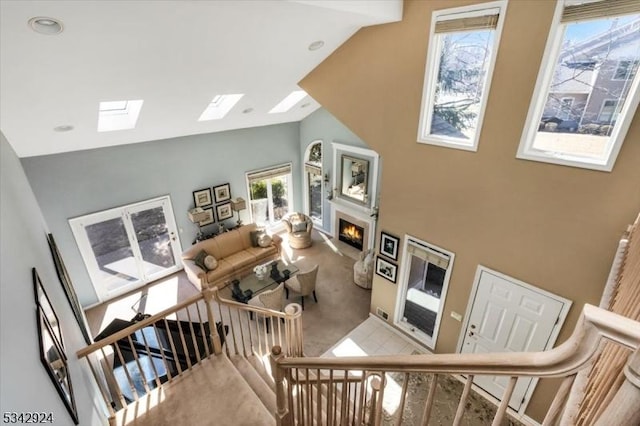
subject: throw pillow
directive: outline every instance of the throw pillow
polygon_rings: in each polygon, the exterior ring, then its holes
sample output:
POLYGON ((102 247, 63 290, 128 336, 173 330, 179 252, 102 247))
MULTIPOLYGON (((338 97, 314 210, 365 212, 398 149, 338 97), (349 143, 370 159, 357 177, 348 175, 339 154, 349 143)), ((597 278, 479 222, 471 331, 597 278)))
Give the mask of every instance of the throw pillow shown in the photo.
POLYGON ((306 222, 297 222, 292 225, 292 228, 293 232, 302 232, 306 231, 307 227, 307 226, 306 222))
POLYGON ((207 268, 205 264, 205 258, 209 255, 203 250, 201 250, 193 259, 195 264, 202 269, 206 271, 207 271, 207 268))
POLYGON ((258 245, 263 248, 271 246, 272 240, 270 236, 266 234, 262 234, 258 239, 258 245))
POLYGON ((264 232, 263 230, 258 230, 256 231, 251 231, 250 234, 250 238, 252 246, 253 247, 257 247, 259 246, 258 242, 258 238, 265 233, 264 232))
POLYGON ((218 265, 218 262, 216 258, 211 255, 207 255, 204 260, 204 264, 208 271, 210 271, 216 269, 218 265))

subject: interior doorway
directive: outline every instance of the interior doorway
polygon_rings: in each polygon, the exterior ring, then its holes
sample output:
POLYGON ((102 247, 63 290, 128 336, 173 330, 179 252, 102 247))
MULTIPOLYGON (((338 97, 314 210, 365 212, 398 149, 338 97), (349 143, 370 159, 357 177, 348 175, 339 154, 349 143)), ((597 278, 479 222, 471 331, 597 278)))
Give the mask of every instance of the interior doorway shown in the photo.
MULTIPOLYGON (((482 266, 478 266, 460 341, 459 353, 531 352, 552 349, 572 302, 566 299, 482 266)), ((538 379, 520 377, 517 382, 508 406, 516 411, 524 410, 538 379)), ((474 384, 500 400, 508 383, 508 376, 474 376, 474 384)))

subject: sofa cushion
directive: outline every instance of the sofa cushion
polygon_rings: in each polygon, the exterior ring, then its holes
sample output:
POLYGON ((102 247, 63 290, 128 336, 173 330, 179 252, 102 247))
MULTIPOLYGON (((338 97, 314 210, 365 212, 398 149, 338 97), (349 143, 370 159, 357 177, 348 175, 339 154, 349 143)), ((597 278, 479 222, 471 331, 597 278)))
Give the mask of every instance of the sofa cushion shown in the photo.
POLYGON ((264 231, 260 231, 251 231, 250 233, 251 247, 259 247, 258 239, 263 235, 265 234, 264 231))
POLYGON ((232 264, 228 262, 224 259, 220 259, 218 262, 218 266, 215 270, 207 272, 207 282, 212 283, 219 280, 226 279, 234 273, 234 268, 232 264))
POLYGON ((254 248, 250 248, 246 250, 245 251, 250 254, 257 260, 259 260, 267 258, 271 256, 277 252, 277 250, 275 246, 271 245, 265 248, 258 247, 254 248))
POLYGON ((258 230, 256 224, 252 223, 245 225, 241 226, 236 230, 239 232, 243 247, 245 249, 252 247, 252 243, 250 233, 258 230))
POLYGON ((237 229, 232 231, 226 232, 214 238, 216 242, 219 253, 216 257, 218 259, 226 258, 233 254, 243 250, 243 246, 241 236, 237 229))
POLYGON ((216 258, 210 255, 207 255, 204 260, 204 264, 205 266, 208 271, 214 270, 218 266, 218 262, 216 258))
POLYGON ((263 248, 265 248, 271 245, 272 241, 271 237, 265 233, 258 237, 258 245, 263 248))
POLYGON ((247 266, 249 266, 255 263, 256 259, 250 252, 246 250, 242 250, 229 256, 224 259, 225 261, 230 263, 236 271, 241 269, 247 266))
POLYGON ((306 231, 307 227, 307 226, 306 222, 296 222, 292 224, 292 229, 294 233, 297 232, 302 232, 306 231))
POLYGON ((205 264, 205 259, 208 255, 206 251, 202 250, 200 250, 193 259, 195 264, 202 269, 206 271, 208 271, 208 269, 205 264))

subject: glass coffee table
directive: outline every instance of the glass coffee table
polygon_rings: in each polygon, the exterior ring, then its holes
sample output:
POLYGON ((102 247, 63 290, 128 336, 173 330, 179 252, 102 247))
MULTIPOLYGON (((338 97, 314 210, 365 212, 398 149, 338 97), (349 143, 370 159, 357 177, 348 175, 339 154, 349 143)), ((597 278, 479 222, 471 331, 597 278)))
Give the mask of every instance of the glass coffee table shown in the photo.
POLYGON ((292 277, 300 271, 294 264, 287 264, 280 260, 276 260, 277 264, 278 276, 276 277, 271 274, 273 261, 267 264, 267 275, 262 279, 258 279, 254 272, 240 279, 232 281, 232 288, 238 286, 240 291, 239 292, 232 290, 232 296, 235 300, 246 303, 246 300, 240 300, 242 299, 241 295, 245 295, 249 289, 252 297, 264 291, 274 289, 281 283, 292 277), (285 271, 288 271, 288 275, 285 275, 285 271))

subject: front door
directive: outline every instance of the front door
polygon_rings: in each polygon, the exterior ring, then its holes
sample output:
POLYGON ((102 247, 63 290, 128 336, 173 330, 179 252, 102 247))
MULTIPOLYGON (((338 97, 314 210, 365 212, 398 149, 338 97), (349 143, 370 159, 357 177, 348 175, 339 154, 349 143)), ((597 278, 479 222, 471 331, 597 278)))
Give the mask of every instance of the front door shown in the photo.
MULTIPOLYGON (((462 341, 461 353, 525 352, 542 351, 551 348, 570 305, 570 301, 536 288, 520 281, 480 266, 476 278, 476 283, 471 310, 466 325, 466 335, 462 341)), ((475 376, 474 383, 500 400, 508 383, 508 376, 475 376)), ((508 405, 518 412, 525 400, 525 396, 532 382, 532 378, 519 378, 508 405)))

